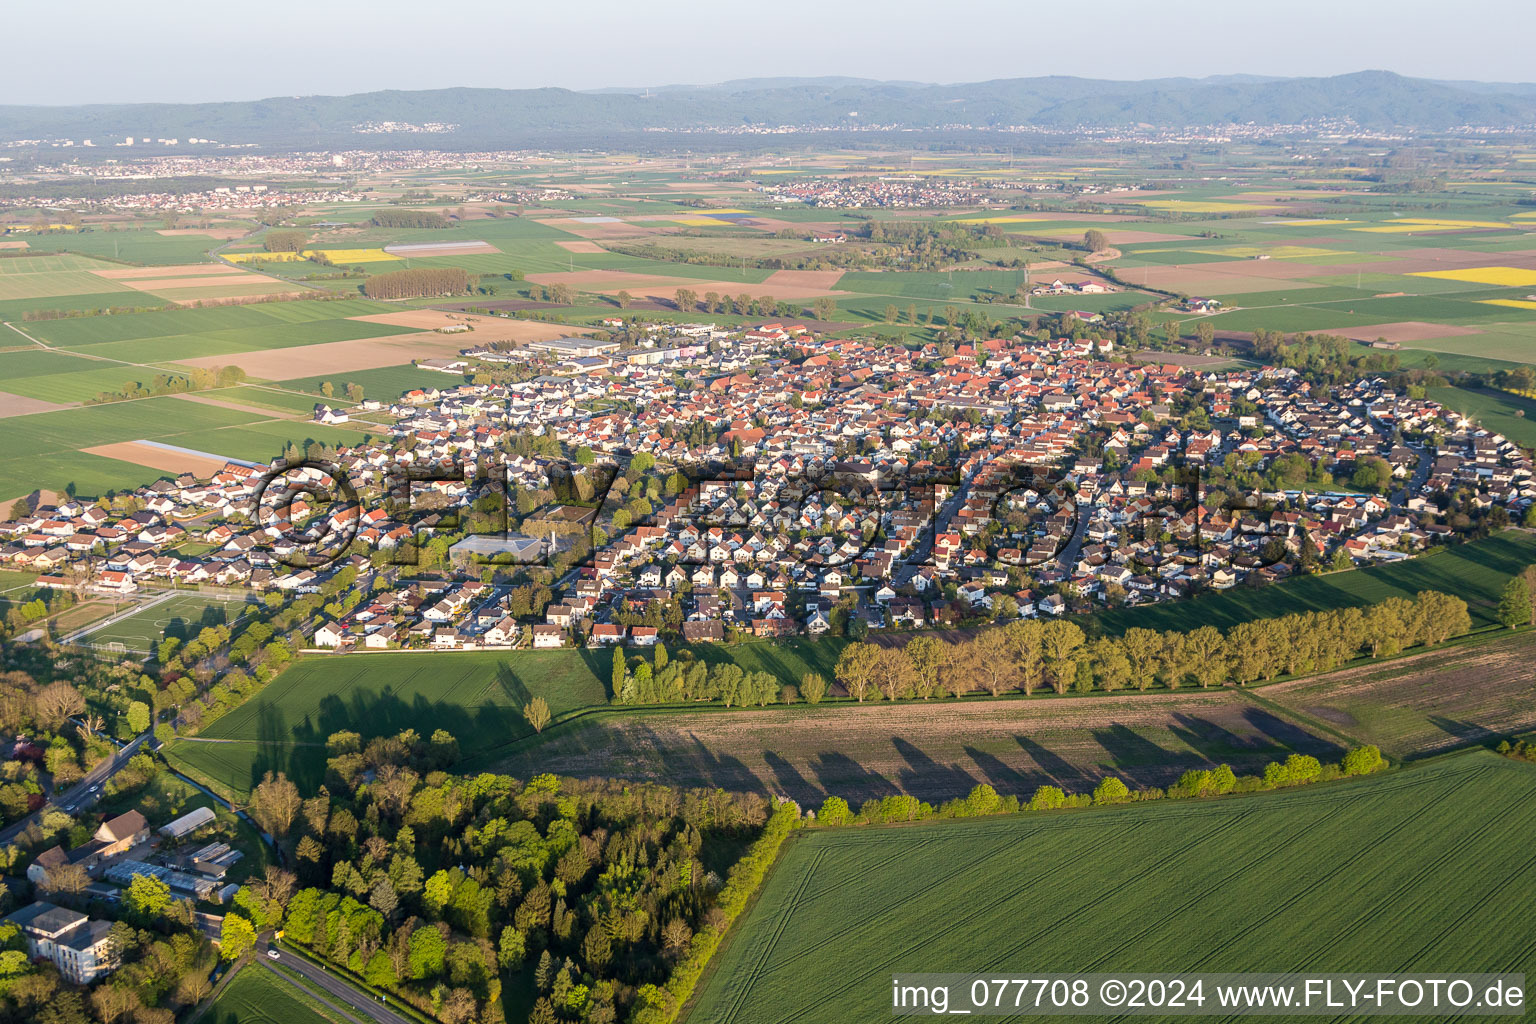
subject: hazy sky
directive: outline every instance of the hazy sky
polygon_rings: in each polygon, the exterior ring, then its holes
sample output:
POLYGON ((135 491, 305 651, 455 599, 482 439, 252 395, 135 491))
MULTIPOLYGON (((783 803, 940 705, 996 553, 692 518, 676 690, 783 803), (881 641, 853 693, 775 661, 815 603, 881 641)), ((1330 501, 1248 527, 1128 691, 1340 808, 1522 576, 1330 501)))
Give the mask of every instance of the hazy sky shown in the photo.
POLYGON ((1058 74, 1127 79, 1218 74, 1327 75, 1374 68, 1430 78, 1523 81, 1536 79, 1529 48, 1536 17, 1530 0, 1102 0, 1086 4, 985 0, 779 0, 775 3, 627 0, 524 4, 511 0, 364 0, 266 0, 252 4, 181 0, 4 0, 0 20, 13 44, 5 48, 0 104, 160 101, 182 102, 458 86, 591 88, 713 82, 744 77, 836 75, 943 82, 1058 74))

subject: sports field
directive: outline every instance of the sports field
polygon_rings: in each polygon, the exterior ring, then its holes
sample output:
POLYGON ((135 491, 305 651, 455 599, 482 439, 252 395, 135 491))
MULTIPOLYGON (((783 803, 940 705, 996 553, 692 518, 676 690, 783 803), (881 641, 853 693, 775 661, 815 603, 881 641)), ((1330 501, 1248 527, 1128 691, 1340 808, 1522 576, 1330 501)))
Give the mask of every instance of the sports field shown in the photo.
POLYGON ((424 737, 441 728, 455 735, 465 756, 478 754, 531 733, 520 710, 532 696, 543 696, 556 717, 575 709, 606 702, 607 695, 595 672, 611 663, 609 651, 524 651, 511 654, 470 652, 391 653, 305 656, 254 698, 208 727, 198 738, 176 740, 167 755, 236 794, 242 794, 269 769, 285 770, 307 790, 320 784, 324 773, 324 742, 333 731, 354 730, 369 738, 414 729, 424 737))
POLYGON ((240 596, 225 598, 203 593, 177 593, 164 600, 152 599, 141 609, 117 621, 93 630, 80 637, 78 642, 99 645, 121 644, 125 650, 140 653, 150 653, 161 640, 170 635, 183 639, 194 638, 203 627, 235 623, 243 615, 247 599, 240 596))
POLYGON ((243 967, 221 992, 202 1018, 208 1024, 345 1024, 350 1019, 323 1005, 315 998, 291 983, 276 977, 271 968, 258 962, 243 967))
POLYGON ((1227 971, 1471 971, 1536 973, 1536 949, 1521 922, 1536 914, 1536 863, 1526 839, 1536 824, 1536 768, 1479 750, 1378 777, 1253 796, 908 826, 811 831, 791 839, 753 908, 733 932, 685 1019, 696 1024, 815 1024, 874 1019, 889 1013, 891 976, 909 972, 1020 973, 1227 971))

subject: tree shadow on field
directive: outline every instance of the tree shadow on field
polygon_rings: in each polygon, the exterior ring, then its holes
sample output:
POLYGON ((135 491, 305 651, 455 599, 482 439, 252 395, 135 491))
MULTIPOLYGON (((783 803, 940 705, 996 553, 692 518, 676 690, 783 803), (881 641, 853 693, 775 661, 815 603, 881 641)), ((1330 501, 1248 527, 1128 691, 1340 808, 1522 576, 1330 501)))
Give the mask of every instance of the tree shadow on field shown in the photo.
POLYGON ((496 681, 514 708, 521 709, 532 700, 532 695, 528 688, 511 668, 507 662, 502 662, 497 665, 496 672, 496 681))
POLYGON ((1019 746, 1047 778, 1051 782, 1067 788, 1088 778, 1087 773, 1079 766, 1073 764, 1031 739, 1021 734, 1016 734, 1014 738, 1019 746))
POLYGON ((1165 767, 1181 760, 1175 752, 1167 750, 1123 724, 1115 724, 1106 729, 1097 729, 1092 732, 1094 740, 1100 744, 1109 755, 1113 766, 1119 770, 1165 767))
POLYGON ((962 750, 977 766, 989 784, 996 790, 1004 795, 1015 794, 1026 800, 1034 788, 1047 780, 1042 772, 1033 778, 1022 773, 996 756, 966 745, 962 750))
POLYGON ((1169 728, 1171 733, 1195 751, 1198 756, 1214 763, 1225 757, 1245 757, 1274 752, 1275 748, 1260 736, 1239 734, 1207 718, 1180 713, 1171 715, 1173 721, 1169 728))
POLYGON ((804 777, 798 768, 780 755, 772 751, 764 751, 764 758, 769 768, 773 773, 779 792, 797 802, 804 808, 818 805, 827 794, 804 777))
MULTIPOLYGON (((462 755, 469 755, 489 746, 526 734, 529 730, 521 714, 506 706, 488 701, 474 707, 443 701, 432 701, 419 694, 410 703, 400 698, 390 686, 379 690, 359 687, 345 697, 332 693, 322 698, 316 711, 286 733, 286 761, 290 777, 304 787, 306 781, 316 788, 324 779, 326 756, 325 742, 331 734, 343 731, 358 732, 365 744, 374 738, 393 736, 409 729, 426 741, 438 730, 444 730, 458 740, 462 755)), ((261 731, 276 733, 281 724, 280 715, 275 727, 261 726, 261 731)))
MULTIPOLYGON (((1475 722, 1461 721, 1437 715, 1429 715, 1426 720, 1432 725, 1455 739, 1457 745, 1467 745, 1486 741, 1501 735, 1495 731, 1475 722)), ((1444 747, 1436 747, 1437 752, 1444 747)))
POLYGON ((857 761, 842 752, 823 752, 817 754, 811 768, 825 793, 843 797, 855 805, 869 799, 897 795, 902 791, 888 779, 867 769, 857 761))
POLYGON ((1330 738, 1318 735, 1298 725, 1292 723, 1263 708, 1249 707, 1243 711, 1244 720, 1285 751, 1310 754, 1323 758, 1342 756, 1345 748, 1330 738))
POLYGON ((174 638, 185 641, 193 634, 186 620, 178 616, 169 619, 162 631, 162 635, 166 638, 174 638))
POLYGON ((943 765, 937 762, 927 753, 902 737, 892 737, 892 743, 909 767, 899 773, 899 785, 902 790, 925 799, 941 799, 968 794, 977 783, 976 779, 957 765, 943 765))
POLYGON ((685 752, 659 738, 652 740, 656 749, 677 751, 666 755, 669 769, 675 760, 681 760, 690 775, 699 779, 703 786, 763 794, 767 792, 762 779, 737 757, 718 754, 696 737, 692 737, 692 753, 685 752))

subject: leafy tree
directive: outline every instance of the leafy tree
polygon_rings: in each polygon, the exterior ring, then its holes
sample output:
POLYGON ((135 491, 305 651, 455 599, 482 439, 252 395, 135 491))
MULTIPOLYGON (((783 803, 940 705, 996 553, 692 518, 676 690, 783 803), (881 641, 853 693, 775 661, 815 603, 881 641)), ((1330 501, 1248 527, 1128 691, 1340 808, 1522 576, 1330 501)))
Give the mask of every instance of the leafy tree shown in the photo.
POLYGON ((1126 784, 1116 776, 1106 776, 1093 791, 1092 798, 1094 805, 1102 805, 1122 802, 1129 798, 1129 790, 1126 784))
POLYGON ((808 672, 803 676, 799 687, 801 696, 810 704, 819 704, 826 694, 827 686, 825 678, 816 672, 808 672))
POLYGON ((1499 621, 1509 629, 1532 624, 1533 619, 1533 608, 1530 590, 1525 581, 1518 577, 1510 579, 1502 590, 1498 610, 1499 621))
POLYGON ((534 729, 535 733, 541 733, 551 720, 551 713, 547 700, 541 696, 535 696, 523 707, 523 714, 530 727, 534 729))
POLYGON ((436 926, 424 925, 411 933, 409 943, 409 960, 410 976, 414 979, 421 980, 434 977, 441 973, 444 968, 447 950, 447 942, 436 926))
POLYGON ((220 934, 220 955, 223 959, 231 961, 236 960, 254 947, 257 937, 255 929, 251 922, 241 915, 228 912, 223 918, 220 934))
POLYGON ((1353 776, 1373 773, 1386 767, 1386 762, 1376 745, 1366 745, 1350 749, 1342 759, 1342 770, 1345 775, 1353 776))
POLYGON ((151 715, 149 706, 142 701, 131 701, 126 714, 126 720, 131 731, 136 735, 146 732, 150 728, 151 715))
POLYGON ((171 892, 167 883, 156 877, 145 874, 134 874, 124 897, 124 905, 132 913, 145 920, 154 920, 171 904, 171 892))

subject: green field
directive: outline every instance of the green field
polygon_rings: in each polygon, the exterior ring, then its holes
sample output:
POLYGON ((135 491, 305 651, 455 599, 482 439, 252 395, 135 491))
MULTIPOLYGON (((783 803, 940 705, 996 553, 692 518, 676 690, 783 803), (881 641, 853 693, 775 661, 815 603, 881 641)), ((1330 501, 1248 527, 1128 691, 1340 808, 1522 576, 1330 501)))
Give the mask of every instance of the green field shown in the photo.
POLYGON ((1337 573, 1300 577, 1255 590, 1239 589, 1209 593, 1189 600, 1100 612, 1094 618, 1107 633, 1117 634, 1130 627, 1189 630, 1207 624, 1224 628, 1252 619, 1376 603, 1393 596, 1410 597, 1422 590, 1439 590, 1465 599, 1475 627, 1495 624, 1499 593, 1509 577, 1536 562, 1536 533, 1511 529, 1483 539, 1433 551, 1409 560, 1337 573))
POLYGON ((239 596, 226 599, 210 594, 188 592, 174 596, 91 632, 80 638, 80 642, 99 645, 121 643, 127 650, 149 654, 163 637, 172 636, 185 640, 193 638, 206 626, 232 623, 240 617, 247 599, 239 596))
POLYGON ((286 389, 309 392, 319 397, 324 382, 331 382, 338 395, 344 395, 344 384, 355 383, 363 387, 365 398, 374 398, 387 403, 397 400, 403 392, 417 388, 453 386, 461 382, 461 378, 435 371, 418 369, 414 364, 404 364, 399 366, 337 372, 329 374, 281 381, 279 385, 286 389))
POLYGON ((1226 971, 1536 972, 1536 948, 1524 923, 1536 912, 1536 864, 1527 839, 1536 824, 1536 769, 1480 750, 1375 778, 1254 796, 912 826, 813 831, 791 839, 752 910, 739 922, 686 1018, 695 1024, 869 1021, 889 1013, 891 976, 910 972, 1023 973, 1226 971))
POLYGON ((205 235, 160 235, 156 229, 145 228, 114 231, 97 230, 76 232, 49 233, 27 236, 30 248, 36 251, 69 252, 103 257, 123 262, 147 265, 168 265, 207 262, 209 250, 224 243, 205 235))
POLYGON ((305 990, 278 978, 272 970, 259 962, 242 968, 219 994, 202 1019, 207 1024, 346 1024, 348 1018, 324 1006, 305 990))
POLYGON ((1452 409, 1475 418, 1478 423, 1503 434, 1511 440, 1525 446, 1536 446, 1536 401, 1511 393, 1492 390, 1476 390, 1458 387, 1434 388, 1429 397, 1452 409))
POLYGON ((285 770, 308 792, 321 783, 324 771, 324 741, 333 732, 350 729, 369 737, 394 734, 410 727, 425 737, 442 728, 455 735, 465 756, 479 754, 531 733, 519 709, 533 696, 544 696, 555 716, 606 701, 607 694, 596 673, 607 670, 612 655, 605 651, 551 651, 504 654, 487 652, 395 653, 305 656, 255 697, 210 726, 195 740, 176 740, 167 755, 232 792, 244 794, 265 770, 285 770))

